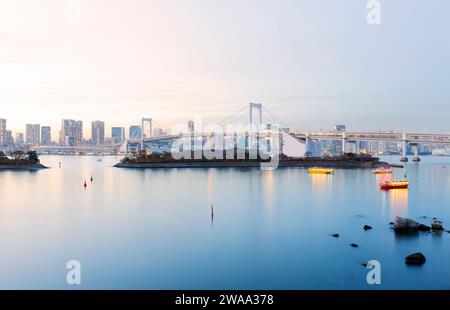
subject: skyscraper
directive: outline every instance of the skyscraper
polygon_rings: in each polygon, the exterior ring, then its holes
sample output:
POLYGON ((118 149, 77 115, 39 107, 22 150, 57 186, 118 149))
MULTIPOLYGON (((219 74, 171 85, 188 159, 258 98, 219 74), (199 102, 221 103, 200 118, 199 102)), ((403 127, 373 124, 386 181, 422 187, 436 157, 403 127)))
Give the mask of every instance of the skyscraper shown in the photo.
POLYGON ((133 139, 134 138, 140 138, 141 136, 141 127, 136 125, 132 126, 130 126, 129 131, 129 138, 133 139))
POLYGON ((14 139, 12 133, 12 131, 10 130, 6 130, 5 138, 5 142, 4 144, 8 146, 13 145, 14 143, 14 139))
POLYGON ((60 134, 60 144, 69 146, 82 145, 83 139, 83 125, 82 121, 78 121, 70 119, 63 119, 60 134))
POLYGON ((105 141, 105 123, 101 121, 93 121, 91 125, 91 138, 92 142, 96 145, 104 145, 105 141))
POLYGON ((2 145, 6 144, 6 124, 7 120, 5 119, 1 119, 0 117, 0 145, 2 145))
POLYGON ((16 133, 15 136, 15 143, 19 145, 25 144, 24 143, 24 134, 22 133, 16 133))
POLYGON ((44 145, 51 145, 51 127, 49 126, 42 126, 41 129, 41 144, 44 145))
POLYGON ((125 139, 125 128, 121 127, 112 127, 111 131, 112 141, 113 144, 117 144, 122 143, 125 139))
POLYGON ((26 144, 33 145, 39 145, 40 141, 40 125, 38 124, 26 124, 26 144))

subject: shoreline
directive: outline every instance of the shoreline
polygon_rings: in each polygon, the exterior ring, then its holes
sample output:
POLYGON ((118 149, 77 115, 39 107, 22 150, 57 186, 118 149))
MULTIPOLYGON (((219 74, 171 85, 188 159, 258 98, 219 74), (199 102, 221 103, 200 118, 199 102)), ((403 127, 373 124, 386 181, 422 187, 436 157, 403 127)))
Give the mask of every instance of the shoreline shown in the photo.
POLYGON ((40 163, 36 163, 38 164, 26 165, 0 165, 0 171, 5 170, 19 170, 26 171, 26 170, 30 171, 35 171, 43 169, 49 169, 49 167, 45 166, 40 163))
MULTIPOLYGON (((113 166, 119 168, 153 169, 157 169, 162 168, 162 169, 179 168, 258 168, 261 166, 261 162, 212 162, 177 162, 155 163, 119 163, 113 166)), ((369 168, 376 168, 388 166, 394 168, 403 168, 403 165, 396 165, 383 162, 347 162, 325 161, 291 161, 287 162, 280 161, 277 168, 302 167, 306 167, 343 168, 353 169, 360 168, 368 169, 369 168)))

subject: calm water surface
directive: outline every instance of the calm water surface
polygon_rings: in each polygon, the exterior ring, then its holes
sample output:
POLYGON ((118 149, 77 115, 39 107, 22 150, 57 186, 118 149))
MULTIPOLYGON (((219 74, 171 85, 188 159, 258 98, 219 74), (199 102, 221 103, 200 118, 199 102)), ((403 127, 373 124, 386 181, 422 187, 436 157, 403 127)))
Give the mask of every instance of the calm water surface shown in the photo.
MULTIPOLYGON (((450 159, 425 157, 420 164, 408 163, 407 175, 411 183, 411 189, 386 192, 378 190, 379 178, 366 169, 338 170, 334 176, 308 175, 305 169, 290 168, 267 172, 251 169, 185 169, 151 170, 118 169, 111 166, 120 158, 107 157, 80 157, 42 156, 41 161, 53 169, 34 172, 0 171, 0 289, 58 289, 71 288, 66 283, 66 262, 73 259, 80 260, 82 268, 82 288, 87 289, 387 289, 450 289, 450 234, 445 232, 439 235, 425 233, 406 237, 395 236, 388 223, 397 215, 410 217, 429 225, 432 217, 439 217, 450 229, 450 159), (367 269, 360 264, 372 258, 382 263, 382 286, 369 286, 366 281, 367 269), (407 267, 403 257, 417 251, 423 252, 428 259, 422 267, 407 267), (374 227, 370 232, 362 230, 364 223, 374 227), (214 204, 214 218, 212 222, 210 204, 214 204), (355 249, 349 246, 353 241, 361 246, 355 249), (329 236, 333 233, 340 233, 338 240, 329 236), (89 187, 83 188, 84 179, 89 187), (92 174, 94 182, 88 180, 92 174)), ((403 169, 397 169, 394 176, 403 177, 403 169)), ((389 162, 397 161, 399 157, 388 157, 389 162)))

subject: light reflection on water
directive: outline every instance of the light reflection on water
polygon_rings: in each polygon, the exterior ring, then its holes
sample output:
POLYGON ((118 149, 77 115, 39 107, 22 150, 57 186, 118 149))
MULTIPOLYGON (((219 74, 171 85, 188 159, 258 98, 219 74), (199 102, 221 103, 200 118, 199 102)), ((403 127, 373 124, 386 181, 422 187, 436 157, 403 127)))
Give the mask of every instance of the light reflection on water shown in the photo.
MULTIPOLYGON (((65 282, 65 263, 72 258, 82 262, 82 288, 173 289, 374 289, 365 282, 367 270, 360 264, 370 259, 378 259, 382 264, 382 289, 449 288, 450 270, 446 267, 450 253, 450 233, 396 237, 388 224, 395 216, 407 216, 430 225, 431 217, 438 217, 450 226, 450 170, 448 159, 424 158, 421 164, 409 163, 406 172, 411 185, 410 190, 379 191, 379 183, 385 176, 374 176, 370 170, 353 170, 337 169, 335 175, 309 175, 306 169, 293 168, 264 171, 253 169, 190 169, 150 170, 118 169, 111 167, 119 158, 105 157, 100 163, 97 157, 65 157, 47 156, 41 160, 53 168, 37 172, 0 171, 0 249, 0 288, 69 288, 65 282), (404 265, 403 256, 421 250, 427 257, 427 263, 420 268, 410 268, 404 265), (363 224, 372 225, 373 231, 362 231, 363 224), (354 241, 361 246, 357 250, 348 246, 354 241), (214 205, 214 220, 211 222, 211 205, 214 205), (338 240, 329 236, 333 233, 340 233, 338 240), (84 179, 89 185, 83 189, 84 179)), ((396 168, 392 178, 403 178, 403 170, 396 168)))

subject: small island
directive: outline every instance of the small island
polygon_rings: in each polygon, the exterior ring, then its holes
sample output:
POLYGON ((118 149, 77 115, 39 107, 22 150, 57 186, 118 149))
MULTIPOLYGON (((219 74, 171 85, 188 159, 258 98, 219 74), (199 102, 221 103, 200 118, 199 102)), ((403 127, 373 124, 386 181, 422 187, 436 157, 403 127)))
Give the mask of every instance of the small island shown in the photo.
MULTIPOLYGON (((122 168, 219 168, 223 167, 240 168, 260 167, 262 163, 269 163, 271 159, 263 159, 258 157, 257 159, 249 159, 248 153, 246 153, 245 159, 208 159, 204 158, 198 159, 174 159, 170 153, 154 154, 148 154, 144 152, 140 152, 129 156, 124 157, 115 167, 122 168)), ((393 167, 393 165, 381 161, 377 158, 367 154, 361 154, 357 155, 352 153, 348 153, 340 155, 319 157, 289 157, 283 154, 280 155, 279 160, 278 167, 317 167, 340 168, 366 168, 393 167)))
POLYGON ((26 153, 22 151, 18 151, 12 152, 10 156, 6 156, 6 154, 2 151, 0 151, 0 170, 33 170, 46 169, 47 167, 41 164, 38 156, 35 151, 30 151, 26 153))

